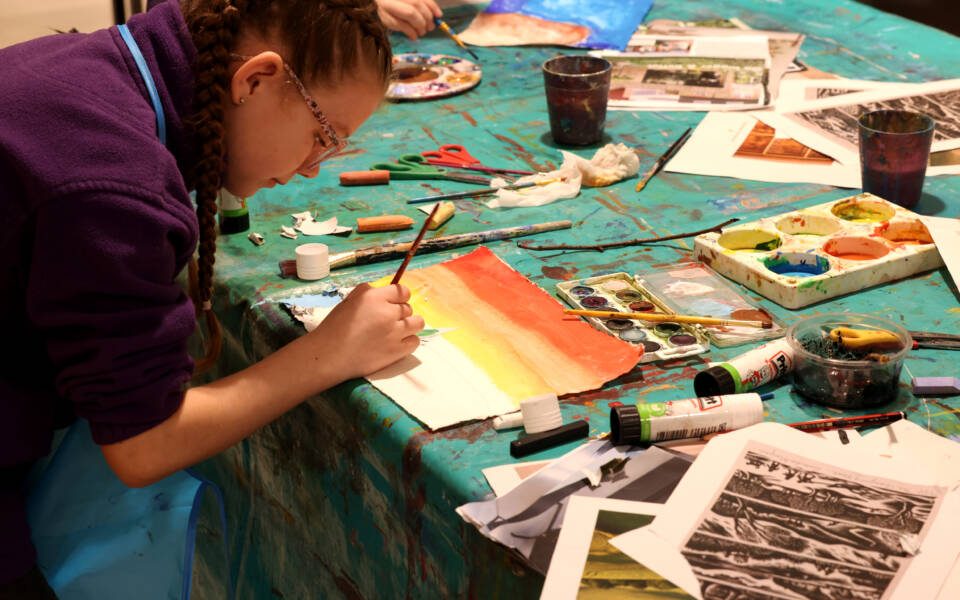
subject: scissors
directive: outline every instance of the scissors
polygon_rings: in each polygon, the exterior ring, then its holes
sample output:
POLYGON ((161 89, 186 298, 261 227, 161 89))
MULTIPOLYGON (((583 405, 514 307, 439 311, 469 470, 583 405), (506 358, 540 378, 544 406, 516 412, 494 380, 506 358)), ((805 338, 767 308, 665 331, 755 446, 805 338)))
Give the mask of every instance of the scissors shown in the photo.
POLYGON ((470 154, 463 145, 455 144, 443 144, 438 150, 422 152, 421 156, 425 158, 427 163, 438 166, 443 166, 460 169, 474 170, 491 173, 530 175, 535 173, 530 171, 503 169, 494 168, 483 165, 480 160, 470 154))
POLYGON ((371 166, 372 170, 383 170, 390 171, 390 180, 418 180, 441 179, 450 180, 489 186, 490 180, 478 175, 453 174, 427 163, 427 159, 417 154, 404 154, 393 163, 378 163, 371 166))

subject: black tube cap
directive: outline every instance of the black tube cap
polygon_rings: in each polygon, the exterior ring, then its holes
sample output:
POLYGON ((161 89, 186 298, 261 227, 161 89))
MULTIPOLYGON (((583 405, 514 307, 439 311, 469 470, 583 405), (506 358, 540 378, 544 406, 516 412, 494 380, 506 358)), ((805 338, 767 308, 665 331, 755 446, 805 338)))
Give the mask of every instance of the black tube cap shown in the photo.
POLYGON ((622 406, 617 406, 611 409, 610 418, 611 434, 613 445, 619 445, 630 444, 635 445, 643 443, 642 434, 642 423, 636 405, 624 405, 622 406))
POLYGON ((736 383, 731 373, 726 369, 720 366, 713 366, 696 374, 694 381, 695 394, 699 397, 716 396, 736 393, 736 383))
POLYGON ((225 216, 221 215, 219 226, 221 234, 231 234, 246 231, 250 228, 250 221, 248 212, 237 216, 225 216))

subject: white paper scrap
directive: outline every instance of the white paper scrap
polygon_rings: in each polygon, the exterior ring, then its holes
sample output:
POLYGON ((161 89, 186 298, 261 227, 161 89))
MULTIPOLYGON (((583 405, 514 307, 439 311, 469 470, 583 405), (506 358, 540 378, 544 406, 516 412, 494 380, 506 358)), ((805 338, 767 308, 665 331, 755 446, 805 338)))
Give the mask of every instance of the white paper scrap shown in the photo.
POLYGON ((960 219, 926 216, 921 216, 921 219, 927 227, 955 285, 960 289, 960 219))

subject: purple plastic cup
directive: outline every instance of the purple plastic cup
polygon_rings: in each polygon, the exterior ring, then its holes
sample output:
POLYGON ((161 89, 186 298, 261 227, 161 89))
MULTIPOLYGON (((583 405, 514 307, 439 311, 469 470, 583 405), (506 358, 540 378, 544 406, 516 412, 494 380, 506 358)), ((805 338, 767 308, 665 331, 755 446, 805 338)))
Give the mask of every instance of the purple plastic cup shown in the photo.
POLYGON ((879 110, 859 116, 859 133, 862 186, 863 192, 868 192, 905 208, 912 209, 920 200, 934 132, 935 124, 933 119, 923 114, 906 111, 888 110, 879 110))
POLYGON ((559 145, 585 146, 601 142, 604 128, 612 67, 610 62, 602 58, 582 55, 565 55, 548 59, 542 66, 552 138, 559 145))

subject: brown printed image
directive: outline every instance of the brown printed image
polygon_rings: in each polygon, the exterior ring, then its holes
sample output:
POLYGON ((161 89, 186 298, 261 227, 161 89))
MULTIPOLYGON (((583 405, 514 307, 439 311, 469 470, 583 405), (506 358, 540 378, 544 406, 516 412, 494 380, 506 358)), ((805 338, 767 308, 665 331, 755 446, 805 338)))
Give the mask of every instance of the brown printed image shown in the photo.
POLYGON ((774 129, 761 122, 757 122, 747 137, 735 153, 736 156, 774 160, 801 162, 828 163, 834 162, 831 158, 790 138, 776 138, 774 129))

